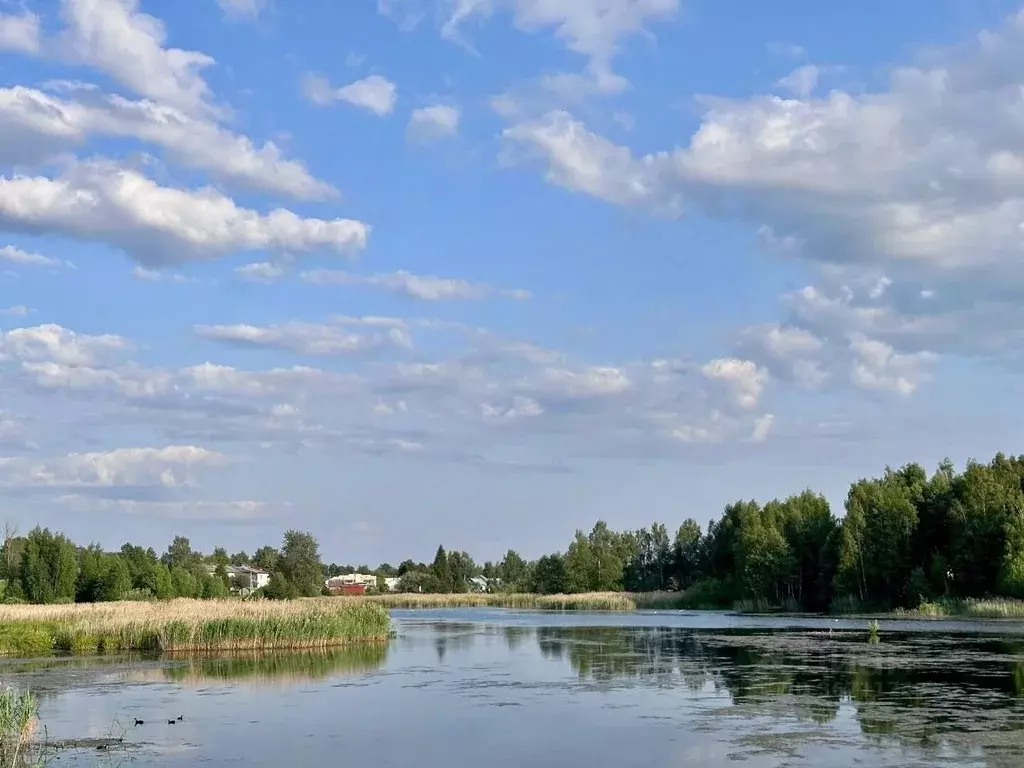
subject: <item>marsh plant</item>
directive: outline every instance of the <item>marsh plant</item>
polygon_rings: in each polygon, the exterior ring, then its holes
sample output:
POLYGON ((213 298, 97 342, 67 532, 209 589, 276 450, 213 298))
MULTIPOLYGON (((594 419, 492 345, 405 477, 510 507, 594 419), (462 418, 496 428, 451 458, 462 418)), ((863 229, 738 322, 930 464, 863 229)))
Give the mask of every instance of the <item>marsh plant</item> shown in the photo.
POLYGON ((156 652, 327 648, 352 643, 385 641, 393 634, 387 608, 373 603, 352 603, 332 598, 314 598, 289 601, 259 601, 178 599, 164 602, 123 602, 84 604, 0 606, 0 654, 24 657, 44 655, 55 652, 69 654, 144 651, 156 652))
POLYGON ((878 620, 873 620, 868 623, 868 642, 871 644, 875 644, 879 642, 879 630, 880 626, 878 620))
POLYGON ((11 766, 34 765, 29 755, 32 737, 38 725, 38 707, 36 697, 29 691, 8 687, 0 690, 0 768, 11 766))

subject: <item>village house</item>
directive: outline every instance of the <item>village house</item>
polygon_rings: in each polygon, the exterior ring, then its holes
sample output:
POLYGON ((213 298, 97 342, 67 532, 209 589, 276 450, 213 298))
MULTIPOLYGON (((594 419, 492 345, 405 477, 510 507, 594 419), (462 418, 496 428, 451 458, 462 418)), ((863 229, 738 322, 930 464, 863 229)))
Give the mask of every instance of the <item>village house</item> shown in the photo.
MULTIPOLYGON (((229 565, 225 567, 228 577, 229 589, 234 593, 245 596, 269 584, 270 580, 270 574, 263 570, 249 565, 235 566, 229 565)), ((215 575, 216 571, 214 566, 208 569, 209 575, 215 575)))

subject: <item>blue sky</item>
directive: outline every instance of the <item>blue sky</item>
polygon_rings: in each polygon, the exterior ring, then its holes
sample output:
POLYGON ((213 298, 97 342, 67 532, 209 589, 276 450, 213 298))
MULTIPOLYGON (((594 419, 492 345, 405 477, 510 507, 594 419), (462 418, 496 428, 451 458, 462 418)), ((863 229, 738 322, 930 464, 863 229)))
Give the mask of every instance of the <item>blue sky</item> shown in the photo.
POLYGON ((839 4, 692 0, 164 0, 0 0, 0 516, 27 528, 37 523, 113 547, 128 539, 161 549, 179 532, 202 548, 255 549, 294 525, 317 533, 326 559, 354 563, 429 557, 439 542, 492 559, 511 546, 532 557, 561 546, 600 516, 616 527, 711 519, 730 500, 820 489, 840 512, 849 481, 907 461, 965 460, 1018 451, 1024 213, 1024 7, 1006 0, 839 4))

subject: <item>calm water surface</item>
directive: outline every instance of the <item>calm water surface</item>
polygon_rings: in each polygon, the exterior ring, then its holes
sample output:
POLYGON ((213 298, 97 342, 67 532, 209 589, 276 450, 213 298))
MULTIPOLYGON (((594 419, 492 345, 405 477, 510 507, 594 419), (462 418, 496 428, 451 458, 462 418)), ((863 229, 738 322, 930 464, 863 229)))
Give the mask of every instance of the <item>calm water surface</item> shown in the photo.
POLYGON ((388 646, 356 648, 328 653, 177 659, 74 659, 2 663, 2 681, 31 686, 41 698, 41 717, 50 740, 122 737, 124 743, 103 753, 91 747, 62 751, 60 765, 82 765, 411 766, 432 767, 723 766, 739 761, 746 766, 1024 766, 1024 624, 995 622, 882 622, 881 643, 868 644, 865 622, 802 618, 759 618, 710 613, 564 614, 475 610, 394 612, 399 636, 388 646))

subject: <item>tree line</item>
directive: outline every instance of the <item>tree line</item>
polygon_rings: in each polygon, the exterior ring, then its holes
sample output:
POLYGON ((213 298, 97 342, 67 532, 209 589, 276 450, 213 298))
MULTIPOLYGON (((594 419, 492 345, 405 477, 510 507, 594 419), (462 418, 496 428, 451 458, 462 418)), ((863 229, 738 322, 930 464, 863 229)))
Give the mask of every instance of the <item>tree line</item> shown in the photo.
POLYGON ((680 591, 684 602, 697 606, 746 606, 810 611, 911 608, 928 599, 997 596, 1024 598, 1024 458, 998 454, 986 464, 970 460, 961 473, 947 459, 930 476, 918 463, 886 469, 881 477, 858 479, 848 490, 843 518, 836 517, 824 496, 808 490, 781 500, 733 502, 703 530, 695 519, 687 519, 671 534, 662 522, 638 530, 615 531, 599 520, 588 533, 578 529, 566 549, 528 561, 511 548, 500 561, 478 565, 467 552, 439 546, 432 562, 383 563, 375 569, 321 563, 317 540, 307 532, 287 531, 280 550, 263 546, 250 557, 243 551, 229 557, 223 547, 206 556, 192 550, 188 539, 177 536, 163 555, 127 543, 116 553, 104 552, 96 545, 78 548, 61 535, 37 528, 24 537, 6 535, 0 569, 9 597, 37 602, 122 599, 128 597, 217 597, 228 593, 227 565, 252 564, 271 573, 271 584, 263 590, 270 598, 320 594, 326 577, 357 571, 385 577, 398 577, 399 592, 465 592, 474 587, 470 579, 483 575, 490 590, 552 594, 597 591, 680 591))
POLYGON ((15 526, 7 524, 0 559, 0 598, 5 602, 53 603, 94 602, 137 599, 204 598, 226 598, 236 588, 227 566, 250 565, 270 573, 269 584, 259 591, 268 598, 288 598, 321 594, 324 574, 316 538, 307 532, 289 530, 284 535, 281 548, 261 547, 251 557, 244 551, 229 556, 224 548, 215 548, 209 556, 193 549, 188 537, 176 536, 163 554, 159 555, 154 550, 126 542, 117 552, 105 552, 97 543, 80 548, 62 534, 38 527, 19 537, 15 526))

